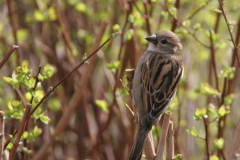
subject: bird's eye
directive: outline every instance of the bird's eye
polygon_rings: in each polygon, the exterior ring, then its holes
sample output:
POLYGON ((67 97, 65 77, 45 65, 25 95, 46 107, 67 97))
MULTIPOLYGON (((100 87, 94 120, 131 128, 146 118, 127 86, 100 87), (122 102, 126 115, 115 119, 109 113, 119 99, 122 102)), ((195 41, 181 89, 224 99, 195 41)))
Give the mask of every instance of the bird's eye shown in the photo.
POLYGON ((161 41, 162 44, 166 44, 168 41, 165 39, 161 41))

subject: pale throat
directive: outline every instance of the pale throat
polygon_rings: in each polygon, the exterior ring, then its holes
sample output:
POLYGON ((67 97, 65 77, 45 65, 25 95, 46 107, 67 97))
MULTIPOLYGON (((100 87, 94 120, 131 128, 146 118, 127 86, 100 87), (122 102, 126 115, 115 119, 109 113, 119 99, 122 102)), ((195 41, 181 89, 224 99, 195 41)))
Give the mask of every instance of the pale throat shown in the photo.
POLYGON ((154 44, 150 43, 149 44, 149 45, 147 49, 147 51, 159 52, 160 51, 154 44))

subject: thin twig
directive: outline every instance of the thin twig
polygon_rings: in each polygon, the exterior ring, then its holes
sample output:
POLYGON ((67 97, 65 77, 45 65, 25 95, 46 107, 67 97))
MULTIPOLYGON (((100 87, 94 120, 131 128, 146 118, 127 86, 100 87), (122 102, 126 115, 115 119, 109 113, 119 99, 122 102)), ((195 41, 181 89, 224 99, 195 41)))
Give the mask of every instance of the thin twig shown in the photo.
POLYGON ((23 133, 25 126, 25 125, 28 120, 28 115, 32 105, 31 104, 27 104, 26 107, 24 114, 24 115, 20 124, 20 126, 18 130, 17 136, 14 142, 11 152, 9 156, 9 160, 13 160, 15 156, 17 150, 18 144, 19 146, 20 139, 23 133))
POLYGON ((18 47, 17 45, 13 45, 12 47, 4 58, 1 62, 0 65, 0 70, 2 67, 11 55, 18 47))
MULTIPOLYGON (((210 40, 211 46, 210 44, 211 54, 212 67, 213 67, 215 82, 216 88, 219 92, 218 78, 217 71, 216 62, 215 58, 216 60, 215 55, 215 49, 213 41, 212 32, 214 31, 210 30, 209 29, 210 36, 210 40)), ((218 105, 220 105, 220 101, 219 97, 217 97, 218 99, 218 105)))
POLYGON ((149 20, 150 15, 148 10, 147 1, 145 0, 143 0, 144 7, 145 11, 145 15, 146 13, 147 17, 145 17, 146 23, 146 29, 148 34, 151 35, 151 30, 149 20))
POLYGON ((240 68, 240 59, 238 53, 238 48, 233 37, 232 31, 230 27, 229 23, 224 10, 223 7, 223 3, 219 0, 218 0, 221 7, 222 13, 224 17, 229 31, 233 45, 234 45, 234 49, 236 57, 238 61, 239 66, 240 68))
POLYGON ((191 14, 187 19, 189 19, 189 20, 193 18, 197 13, 208 5, 212 0, 208 0, 205 5, 200 6, 200 7, 191 14))
MULTIPOLYGON (((35 109, 31 109, 33 110, 29 113, 28 118, 28 120, 35 111, 42 103, 57 87, 73 73, 81 66, 90 58, 102 48, 107 42, 111 40, 111 38, 110 38, 104 42, 101 46, 92 53, 85 59, 76 67, 69 73, 63 78, 53 87, 47 92, 47 93, 34 108, 35 109)), ((10 141, 7 141, 4 146, 4 150, 5 149, 7 145, 8 145, 10 141)), ((14 131, 15 134, 13 134, 13 137, 16 133, 14 131)))
MULTIPOLYGON (((177 21, 178 20, 174 19, 173 18, 171 31, 174 32, 177 26, 177 21)), ((180 0, 176 0, 175 5, 176 10, 177 8, 177 12, 179 11, 180 5, 180 0)), ((177 14, 177 15, 178 15, 179 14, 177 14)))
POLYGON ((203 117, 204 124, 205 128, 205 133, 206 137, 205 140, 206 144, 206 148, 207 160, 211 159, 210 158, 209 147, 209 137, 208 124, 210 123, 208 123, 206 118, 203 117))
POLYGON ((209 46, 201 41, 198 37, 185 26, 184 26, 180 20, 175 16, 171 14, 171 13, 168 9, 168 8, 163 5, 164 4, 159 3, 169 14, 169 15, 175 19, 177 21, 178 25, 182 26, 183 28, 187 30, 187 32, 193 36, 196 40, 198 42, 202 45, 207 48, 209 48, 209 46))

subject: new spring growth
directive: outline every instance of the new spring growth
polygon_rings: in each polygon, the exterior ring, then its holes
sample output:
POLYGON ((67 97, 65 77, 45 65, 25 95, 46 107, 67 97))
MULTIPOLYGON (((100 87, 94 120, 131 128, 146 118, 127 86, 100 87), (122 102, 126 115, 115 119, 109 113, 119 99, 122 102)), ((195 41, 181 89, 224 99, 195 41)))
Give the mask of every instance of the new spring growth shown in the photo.
POLYGON ((111 39, 115 38, 118 34, 118 32, 113 33, 111 35, 111 39))

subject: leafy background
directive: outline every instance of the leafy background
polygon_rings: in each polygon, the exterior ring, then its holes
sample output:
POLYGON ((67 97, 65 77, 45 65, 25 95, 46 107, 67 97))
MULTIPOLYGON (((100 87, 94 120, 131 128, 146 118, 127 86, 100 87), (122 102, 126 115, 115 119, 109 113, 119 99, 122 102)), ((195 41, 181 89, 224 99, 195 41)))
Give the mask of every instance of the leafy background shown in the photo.
MULTIPOLYGON (((30 102, 33 108, 40 101, 42 97, 68 73, 101 44, 108 39, 113 32, 119 32, 119 36, 109 42, 93 57, 59 86, 32 115, 22 136, 22 143, 18 148, 16 159, 31 159, 42 148, 44 143, 53 140, 52 144, 44 155, 47 159, 92 159, 109 160, 127 159, 133 142, 136 126, 133 122, 133 117, 126 106, 126 104, 132 108, 131 97, 120 81, 120 78, 126 86, 125 68, 135 68, 139 59, 147 48, 148 44, 145 38, 160 29, 173 30, 181 40, 183 45, 185 71, 176 96, 170 108, 175 132, 175 154, 182 154, 182 159, 200 160, 205 159, 217 160, 226 158, 231 145, 240 113, 239 104, 239 90, 240 84, 238 79, 239 67, 232 49, 233 47, 227 25, 231 28, 236 42, 239 42, 240 29, 239 0, 224 1, 224 7, 229 23, 226 23, 217 0, 165 0, 130 1, 124 0, 65 0, 61 1, 51 0, 32 0, 6 1, 0 0, 0 59, 3 59, 13 44, 19 46, 0 71, 0 108, 5 114, 5 138, 13 142, 15 138, 11 135, 18 126, 23 116, 25 104, 30 102), (66 112, 70 114, 64 125, 60 120, 66 112), (65 126, 63 130, 56 130, 56 125, 65 126), (206 152, 206 143, 209 147, 210 158, 206 152), (71 113, 67 111, 72 105, 74 109, 71 113), (58 136, 51 137, 55 131, 58 136), (179 21, 173 19, 174 15, 179 21), (209 139, 205 140, 207 134, 209 139)), ((154 138, 157 142, 161 129, 159 122, 153 129, 154 138)), ((11 150, 12 142, 6 149, 11 150)))

